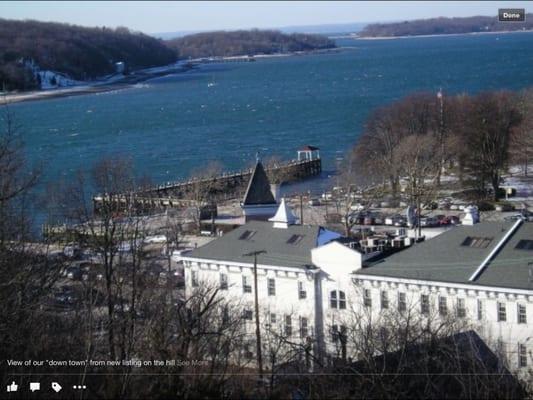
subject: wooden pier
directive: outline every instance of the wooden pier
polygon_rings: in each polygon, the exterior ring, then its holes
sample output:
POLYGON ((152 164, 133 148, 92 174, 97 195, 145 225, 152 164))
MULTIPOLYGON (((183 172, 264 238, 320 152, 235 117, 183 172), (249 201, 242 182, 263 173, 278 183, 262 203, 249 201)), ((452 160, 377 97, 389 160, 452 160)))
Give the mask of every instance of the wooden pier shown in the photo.
MULTIPOLYGON (((150 188, 131 193, 110 196, 98 195, 93 198, 93 207, 97 214, 103 202, 112 202, 116 207, 118 211, 133 207, 141 213, 160 209, 188 207, 198 202, 199 198, 198 192, 209 192, 213 198, 227 200, 237 198, 243 194, 252 173, 252 169, 246 169, 237 172, 225 173, 212 177, 206 177, 181 181, 169 182, 150 188)), ((280 183, 297 181, 319 175, 322 170, 321 160, 317 152, 302 158, 300 154, 303 150, 299 150, 299 156, 299 160, 292 160, 288 162, 267 166, 266 171, 272 183, 280 183)), ((206 203, 205 207, 210 207, 206 203)))

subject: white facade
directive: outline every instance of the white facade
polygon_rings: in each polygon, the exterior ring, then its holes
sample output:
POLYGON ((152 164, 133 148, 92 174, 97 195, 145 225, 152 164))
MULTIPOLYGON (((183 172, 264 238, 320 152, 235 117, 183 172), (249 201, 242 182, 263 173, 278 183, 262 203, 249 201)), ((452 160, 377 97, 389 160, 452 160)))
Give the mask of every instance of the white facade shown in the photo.
MULTIPOLYGON (((312 338, 315 345, 314 351, 324 355, 339 350, 331 331, 348 326, 354 319, 364 315, 378 321, 385 312, 403 313, 402 305, 422 318, 451 318, 461 323, 465 329, 474 330, 496 354, 504 356, 504 360, 510 369, 525 374, 533 365, 533 291, 529 290, 391 277, 364 273, 362 266, 366 256, 335 241, 311 249, 311 265, 307 267, 289 267, 277 265, 268 265, 261 262, 261 255, 257 255, 258 295, 261 323, 268 323, 270 319, 283 330, 289 319, 292 332, 288 336, 294 341, 312 338)), ((254 291, 253 258, 248 262, 232 262, 223 260, 203 259, 185 255, 180 258, 184 262, 187 296, 198 286, 207 284, 218 286, 227 293, 226 298, 234 301, 251 312, 250 327, 253 333, 254 309, 254 291)), ((357 348, 344 349, 344 356, 357 359, 357 348)))
POLYGON ((358 300, 351 304, 359 313, 370 312, 375 320, 386 310, 382 306, 382 295, 385 291, 389 310, 401 312, 399 304, 400 293, 405 294, 406 308, 423 315, 423 296, 428 296, 429 304, 428 318, 439 318, 442 312, 439 306, 439 302, 446 304, 446 316, 464 321, 464 326, 476 331, 494 353, 504 356, 504 360, 510 369, 525 374, 533 365, 533 291, 437 282, 357 274, 354 278, 354 295, 358 300), (365 288, 370 295, 371 305, 364 303, 365 288))

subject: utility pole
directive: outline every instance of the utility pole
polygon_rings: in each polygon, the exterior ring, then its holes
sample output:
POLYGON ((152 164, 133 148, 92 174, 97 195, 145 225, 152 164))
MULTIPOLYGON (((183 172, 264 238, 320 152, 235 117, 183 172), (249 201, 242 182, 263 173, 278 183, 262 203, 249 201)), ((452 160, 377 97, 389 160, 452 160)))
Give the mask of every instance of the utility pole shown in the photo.
POLYGON ((300 197, 300 223, 302 226, 304 222, 303 217, 303 196, 300 192, 299 199, 300 197))
POLYGON ((254 265, 253 269, 254 279, 254 286, 255 308, 255 314, 256 336, 256 346, 258 365, 259 373, 259 377, 261 381, 263 377, 262 350, 261 349, 261 341, 260 326, 259 313, 258 294, 257 271, 257 255, 267 253, 263 249, 258 251, 254 251, 249 253, 243 254, 243 256, 254 256, 254 265))

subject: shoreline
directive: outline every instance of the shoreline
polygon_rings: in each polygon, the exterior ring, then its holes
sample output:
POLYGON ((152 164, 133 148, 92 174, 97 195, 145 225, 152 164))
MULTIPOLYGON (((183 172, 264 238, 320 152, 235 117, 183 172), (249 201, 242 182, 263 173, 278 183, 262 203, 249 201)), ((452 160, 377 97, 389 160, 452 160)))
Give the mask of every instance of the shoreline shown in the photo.
POLYGON ((172 74, 186 72, 192 69, 192 67, 187 67, 186 64, 173 64, 169 66, 154 67, 134 72, 119 80, 107 82, 99 82, 92 84, 45 90, 16 93, 6 94, 2 95, 2 102, 7 104, 67 97, 90 94, 101 93, 125 89, 132 88, 137 84, 156 78, 172 74))
POLYGON ((478 32, 450 33, 444 34, 436 34, 414 35, 392 36, 377 36, 373 37, 355 36, 347 36, 344 38, 350 38, 356 40, 385 40, 402 39, 421 38, 444 37, 460 36, 471 35, 482 35, 501 34, 524 33, 533 33, 533 30, 516 30, 512 31, 500 31, 478 32))
MULTIPOLYGON (((197 66, 220 63, 243 57, 245 56, 227 56, 206 62, 200 61, 204 59, 182 60, 170 65, 166 66, 153 67, 133 72, 121 79, 107 82, 98 82, 91 84, 44 90, 15 93, 0 94, 0 103, 10 104, 17 103, 75 96, 101 93, 132 88, 137 84, 161 77, 191 71, 197 66)), ((261 54, 250 56, 254 59, 264 59, 329 53, 343 51, 344 47, 335 47, 335 48, 285 53, 261 54)))

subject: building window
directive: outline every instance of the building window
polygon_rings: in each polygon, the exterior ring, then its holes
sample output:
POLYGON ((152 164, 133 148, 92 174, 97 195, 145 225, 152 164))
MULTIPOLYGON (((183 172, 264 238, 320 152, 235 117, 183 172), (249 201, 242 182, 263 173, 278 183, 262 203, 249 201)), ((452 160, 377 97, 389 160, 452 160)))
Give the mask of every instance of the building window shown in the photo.
POLYGON ((227 274, 223 273, 221 273, 220 276, 220 289, 223 290, 227 290, 228 288, 228 278, 227 274))
POLYGON ((253 318, 253 311, 248 309, 245 309, 243 312, 243 319, 246 320, 252 320, 253 318))
POLYGON ((438 305, 439 314, 444 316, 447 315, 447 298, 444 296, 439 296, 439 300, 438 305))
POLYGON ((292 319, 290 315, 285 315, 285 327, 284 325, 285 330, 285 334, 288 338, 289 337, 292 335, 292 319))
POLYGON ((303 282, 298 282, 298 293, 299 299, 306 299, 306 292, 305 287, 303 282))
POLYGON ((308 319, 304 317, 300 317, 300 337, 303 338, 307 337, 308 335, 308 319))
POLYGON ((273 324, 271 325, 276 324, 277 319, 277 315, 275 313, 271 313, 270 316, 270 323, 273 324))
POLYGON ((462 318, 466 317, 466 312, 465 299, 462 298, 458 298, 457 301, 457 316, 460 318, 462 318))
POLYGON ((365 307, 372 307, 371 289, 364 289, 363 294, 363 303, 365 307))
POLYGON ((483 320, 484 318, 484 313, 483 300, 479 299, 477 301, 477 319, 479 320, 483 320))
POLYGON ((468 236, 462 243, 461 245, 466 247, 481 248, 487 248, 494 238, 490 237, 472 237, 468 236))
POLYGON ((193 270, 191 272, 191 283, 193 287, 197 287, 198 285, 198 272, 193 270))
POLYGON ((246 231, 242 233, 239 237, 239 240, 250 240, 256 233, 256 231, 254 231, 246 230, 246 231))
POLYGON ((267 282, 268 294, 270 296, 275 296, 276 292, 275 279, 273 278, 268 278, 267 282))
POLYGON ((421 296, 421 313, 424 314, 429 314, 430 309, 429 304, 429 295, 423 294, 421 296))
POLYGON ((337 298, 337 291, 331 291, 330 294, 330 307, 333 308, 337 308, 338 301, 337 298))
POLYGON ((381 291, 380 295, 381 305, 381 309, 387 309, 389 308, 389 304, 388 293, 387 291, 381 291))
POLYGON ((347 338, 347 330, 346 326, 342 325, 339 326, 335 324, 334 323, 331 327, 330 331, 331 335, 331 341, 335 343, 336 343, 341 340, 341 343, 345 343, 347 338))
POLYGON ((243 293, 250 293, 252 292, 252 288, 249 276, 242 276, 243 293))
POLYGON ((300 243, 304 236, 305 235, 300 235, 294 234, 288 239, 286 243, 289 244, 296 245, 300 243))
POLYGON ((505 303, 501 302, 498 302, 497 305, 497 309, 498 321, 502 321, 500 322, 506 321, 506 307, 505 303))
POLYGON ((407 308, 406 295, 404 292, 399 292, 398 295, 398 311, 401 312, 405 312, 407 308))
POLYGON ((519 324, 526 324, 527 322, 526 305, 522 304, 517 304, 517 320, 519 324))
POLYGON ((527 365, 527 349, 525 344, 518 344, 518 361, 519 367, 526 367, 527 365))
POLYGON ((342 291, 335 291, 335 290, 330 292, 330 306, 331 308, 340 309, 346 309, 346 297, 344 292, 342 291))
POLYGON ((339 309, 346 309, 346 301, 345 292, 341 291, 339 291, 339 309))

